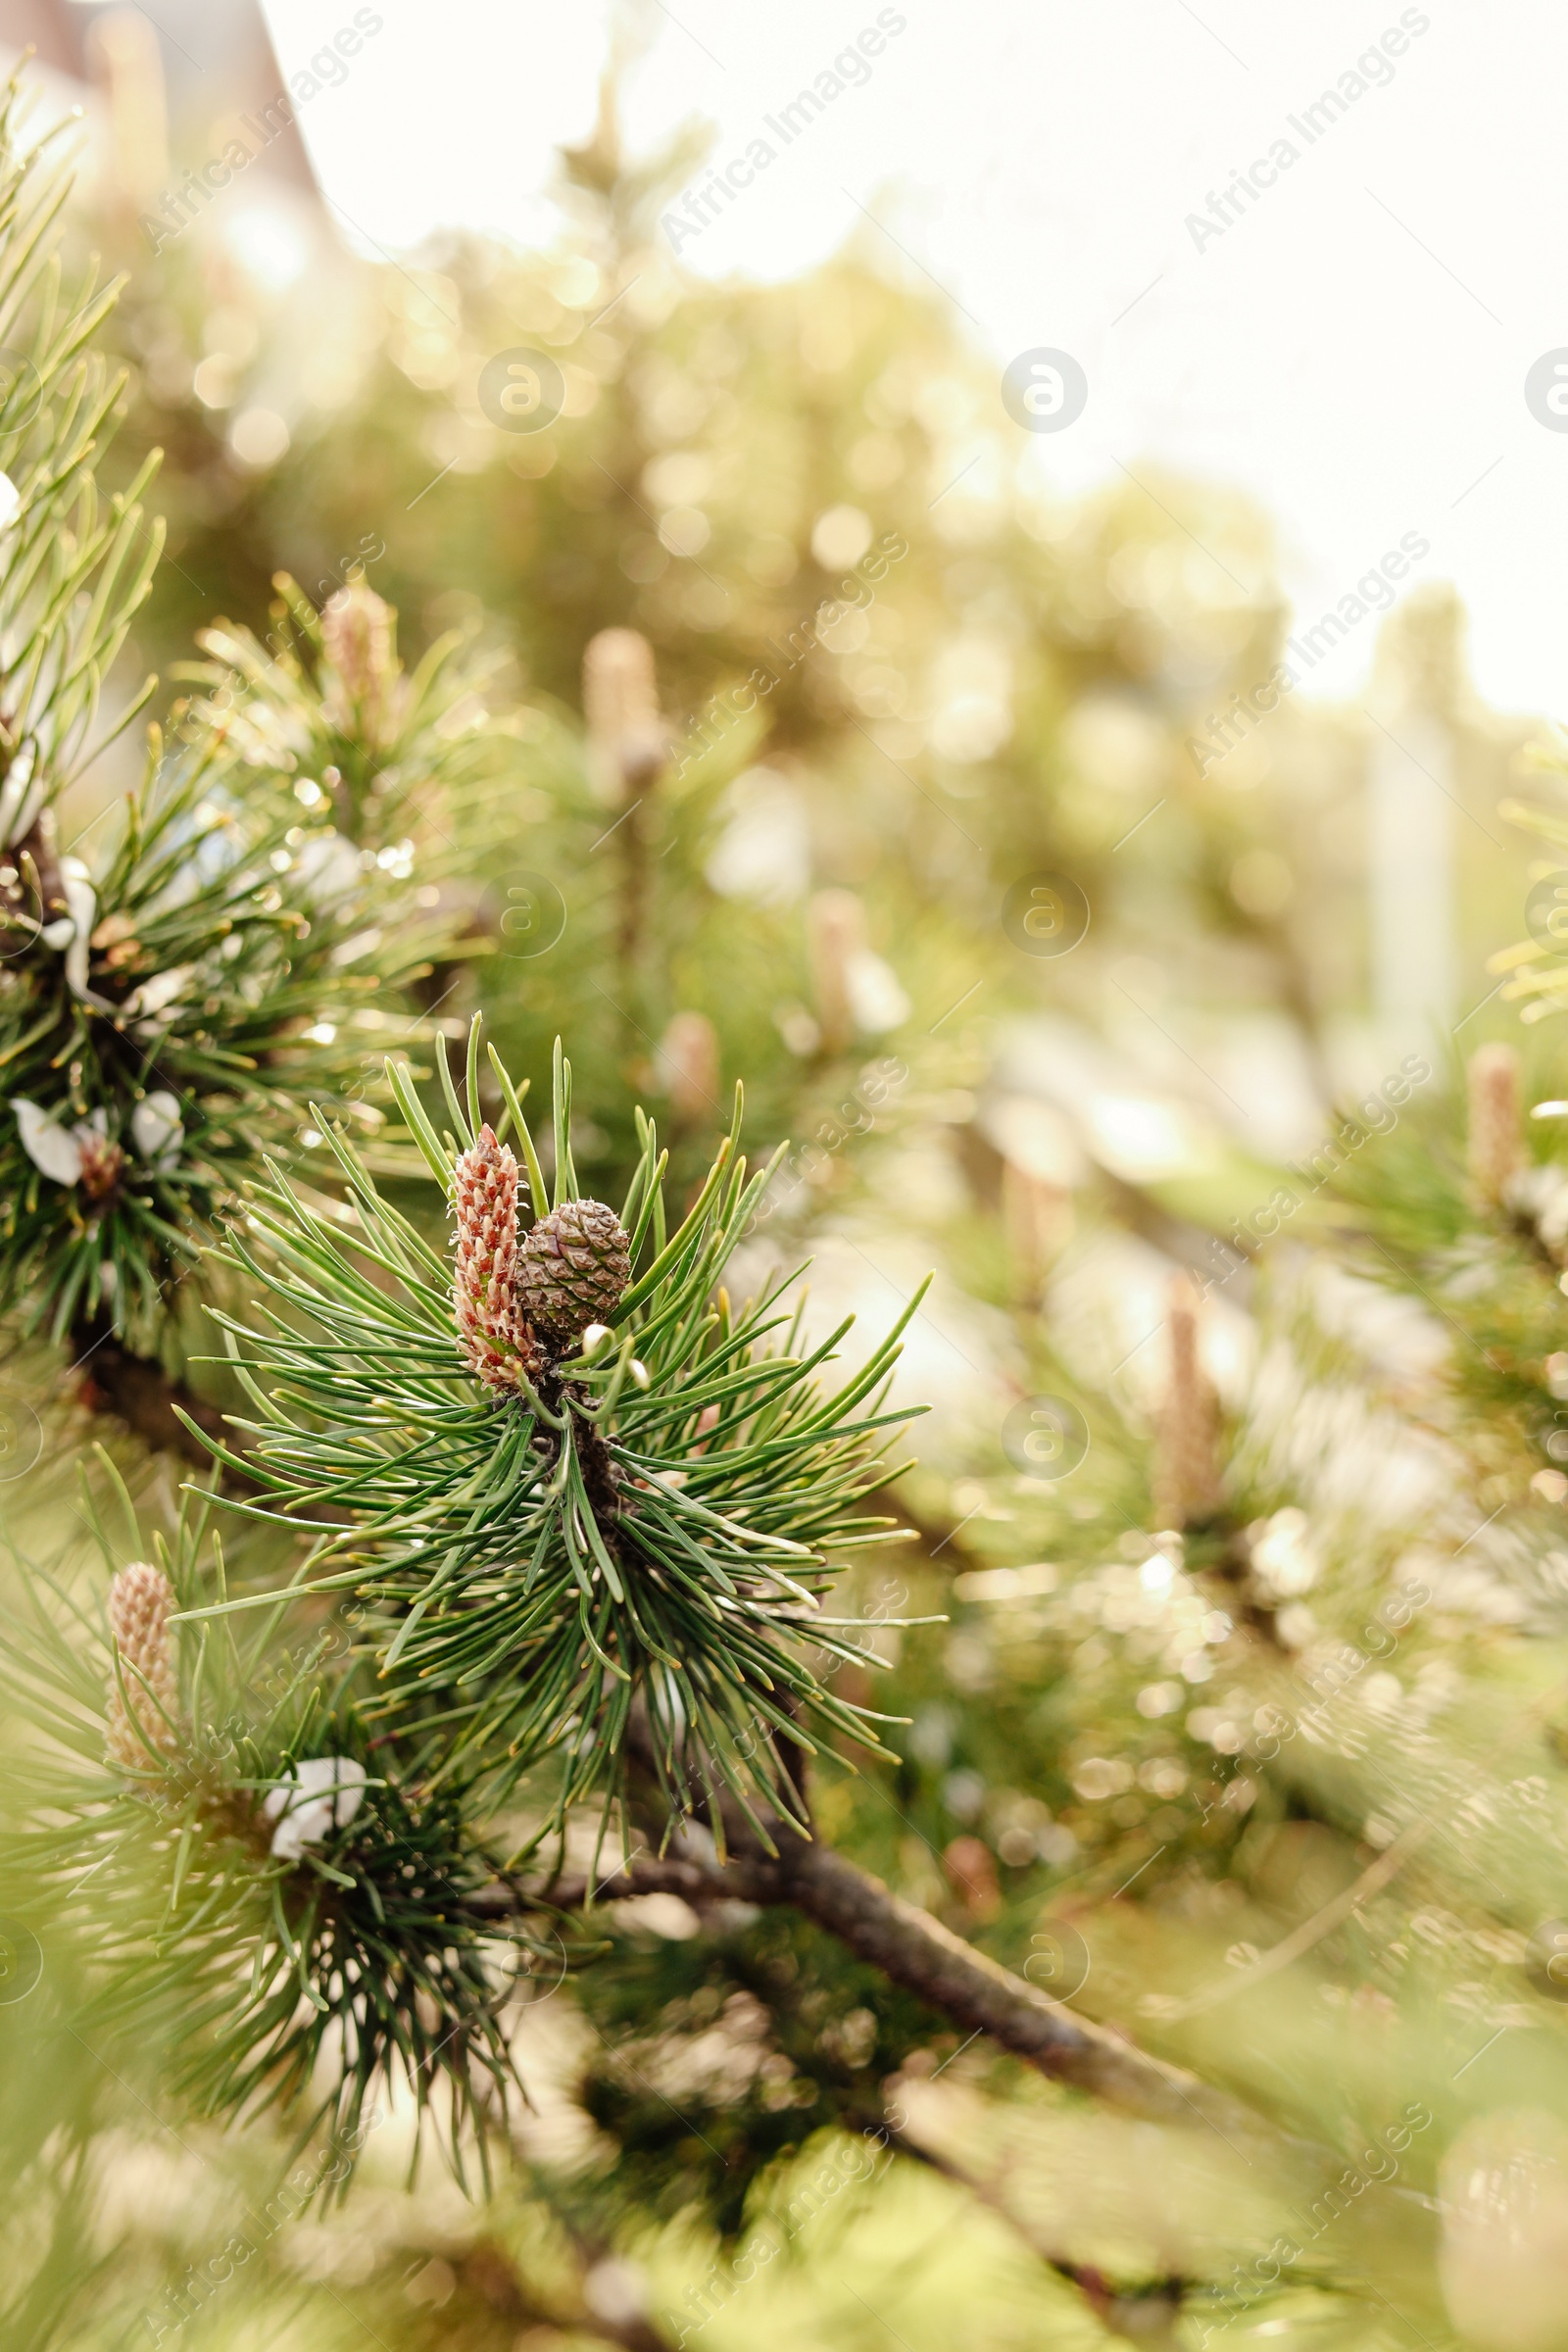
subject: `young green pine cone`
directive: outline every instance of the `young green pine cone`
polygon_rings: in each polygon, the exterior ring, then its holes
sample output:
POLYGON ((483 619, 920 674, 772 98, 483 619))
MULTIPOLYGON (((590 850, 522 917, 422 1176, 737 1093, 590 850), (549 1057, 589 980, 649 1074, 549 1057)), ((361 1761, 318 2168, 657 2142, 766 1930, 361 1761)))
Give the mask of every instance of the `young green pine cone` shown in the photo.
POLYGON ((532 1329, 559 1354, 574 1348, 581 1333, 588 1325, 610 1319, 630 1282, 629 1239, 613 1210, 593 1200, 568 1200, 539 1219, 527 1235, 517 1258, 515 1281, 517 1300, 532 1329))

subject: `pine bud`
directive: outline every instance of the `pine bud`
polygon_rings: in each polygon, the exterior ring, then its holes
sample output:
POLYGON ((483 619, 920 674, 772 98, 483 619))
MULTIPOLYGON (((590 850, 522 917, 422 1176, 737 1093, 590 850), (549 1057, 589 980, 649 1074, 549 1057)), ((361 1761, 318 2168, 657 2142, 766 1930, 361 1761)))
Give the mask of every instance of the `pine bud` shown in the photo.
POLYGON ((808 949, 816 1018, 823 1052, 833 1054, 845 1052, 855 1033, 853 975, 856 959, 867 950, 864 906, 855 893, 840 889, 827 889, 814 894, 808 907, 808 949))
POLYGON ((656 1072, 668 1097, 675 1115, 682 1120, 697 1120, 719 1109, 720 1067, 718 1039, 711 1020, 700 1012, 684 1011, 676 1013, 668 1024, 657 1050, 655 1059, 656 1072))
POLYGON ((649 787, 664 764, 669 735, 660 712, 654 652, 647 639, 634 629, 611 628, 598 633, 584 650, 582 687, 584 710, 596 782, 606 798, 617 803, 649 787))
POLYGON ((909 1016, 910 1003, 891 965, 868 945, 865 909, 856 893, 830 888, 814 895, 808 907, 808 951, 813 983, 818 1041, 823 1052, 834 1054, 847 1051, 858 1034, 874 1035, 897 1027, 909 1016))
POLYGON ((1179 1530, 1212 1519, 1221 1505, 1218 1398, 1199 1356, 1199 1302, 1192 1285, 1184 1275, 1171 1286, 1167 1323, 1169 1357, 1168 1388, 1157 1425, 1153 1484, 1156 1525, 1179 1530))
POLYGON ((630 1281, 629 1238, 612 1210, 603 1203, 587 1199, 567 1201, 539 1219, 527 1236, 518 1258, 516 1292, 528 1323, 559 1352, 574 1347, 585 1328, 612 1316, 630 1281))
POLYGON ((1073 1197, 1069 1188, 1041 1176, 1006 1157, 1003 1164, 1002 1190, 1004 1223, 1015 1292, 1024 1304, 1038 1305, 1042 1298, 1046 1273, 1070 1239, 1073 1227, 1073 1197))
POLYGON ((362 732, 372 745, 384 744, 395 730, 399 666, 395 654, 395 614, 385 601, 360 580, 340 589, 321 611, 320 623, 324 659, 335 675, 325 698, 325 711, 332 725, 342 733, 362 732))
POLYGON ((1513 1048, 1500 1042, 1482 1046, 1469 1061, 1469 1170, 1477 1191, 1485 1200, 1495 1205, 1502 1200, 1512 1179, 1520 1172, 1524 1157, 1521 1137, 1521 1084, 1518 1057, 1513 1048))
POLYGON ((88 1200, 96 1203, 107 1201, 118 1188, 126 1158, 121 1145, 100 1135, 90 1127, 83 1126, 76 1131, 80 1152, 80 1184, 88 1200))
POLYGON ((519 1374, 531 1377, 539 1356, 517 1294, 517 1161, 486 1123, 473 1146, 460 1155, 455 1167, 453 1200, 456 1226, 454 1312, 469 1367, 490 1388, 514 1394, 520 1392, 519 1374))
POLYGON ((980 1838, 965 1835, 953 1839, 943 1850, 942 1860, 951 1891, 968 1915, 979 1923, 993 1919, 1002 1907, 1002 1895, 996 1860, 991 1848, 980 1838))
POLYGON ((178 1693, 168 1624, 176 1599, 165 1572, 146 1562, 133 1562, 116 1573, 110 1588, 108 1610, 111 1629, 121 1664, 121 1676, 109 1676, 106 1711, 106 1750, 111 1761, 130 1771, 145 1770, 150 1762, 149 1747, 169 1755, 177 1749, 178 1693))

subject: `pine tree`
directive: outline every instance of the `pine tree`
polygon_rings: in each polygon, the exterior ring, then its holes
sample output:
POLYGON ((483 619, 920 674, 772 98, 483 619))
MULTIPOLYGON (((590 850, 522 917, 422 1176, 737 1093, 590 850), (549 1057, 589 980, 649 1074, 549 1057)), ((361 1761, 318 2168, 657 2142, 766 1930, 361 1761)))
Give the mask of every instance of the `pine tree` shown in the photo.
MULTIPOLYGON (((39 1160, 14 1313, 110 1348, 210 1348, 179 1309, 199 1283, 227 1418, 165 1396, 165 1431, 218 1468, 174 1502, 164 1465, 128 1441, 87 1460, 76 1535, 13 1528, 7 1821, 0 1861, 8 1970, 47 1952, 32 2007, 5 2002, 8 2325, 20 2342, 201 2328, 491 2347, 546 2325, 634 2346, 763 2336, 934 2340, 1198 2340, 1261 2327, 1290 2340, 1526 2342, 1528 2271, 1550 2256, 1553 2136, 1507 2110, 1562 2106, 1562 1435, 1560 1080, 1549 1034, 1335 1119, 1340 1173, 1260 1244, 1211 1252, 1235 1209, 1044 1167, 990 1113, 982 1043, 913 1046, 980 973, 991 1016, 1042 1002, 995 911, 1019 867, 1080 861, 1124 946, 1158 872, 1183 923, 1273 937, 1221 905, 1245 825, 1187 787, 1179 860, 1088 823, 1059 706, 1120 667, 1157 551, 1133 501, 1085 514, 1052 556, 991 538, 970 562, 1030 581, 1050 652, 959 866, 929 887, 948 815, 864 884, 828 861, 777 914, 731 900, 708 878, 759 738, 727 725, 685 758, 678 724, 749 636, 702 637, 613 581, 626 515, 568 578, 561 546, 510 594, 562 612, 535 634, 554 690, 469 727, 495 677, 448 643, 403 674, 390 610, 358 578, 317 612, 286 579, 269 642, 222 626, 115 847, 33 914, 15 966, 35 1018, 120 1035, 66 969, 115 1006, 233 935, 261 990, 210 989, 127 1091, 113 1045, 77 1076, 26 1046, 39 1160), (1041 1450, 968 1436, 963 1459, 906 1465, 896 1353, 798 1311, 784 1232, 853 1201, 919 1232, 954 1299, 982 1308, 1041 1450), (199 2138, 251 2247, 239 2287, 217 2287, 210 2247, 128 2227, 116 2277, 69 2276, 113 2139, 149 2107, 199 2138), (479 2200, 442 2238, 438 2199, 334 2203, 412 2111, 479 2200), (414 945, 407 924, 468 900, 471 950, 528 933, 543 901, 505 893, 519 872, 557 885, 568 915, 558 963, 414 945), (847 1136, 878 1121, 877 1044, 912 1071, 900 1133, 840 1189, 847 1136), (582 2037, 551 2078, 528 2029, 541 1995, 582 2037), (137 1232, 128 1202, 163 1185, 175 1245, 137 1232), (764 1152, 749 1171, 726 1106, 741 1076, 764 1152), (829 1103, 819 1161, 770 1156, 829 1103), (529 2133, 548 2078, 573 2152, 529 2133), (60 2080, 23 2062, 44 2018, 60 2080), (913 1016, 867 1023, 893 976, 913 1016), (431 1034, 443 1018, 469 1046, 456 1074, 431 1034)), ((822 761, 823 798, 894 830, 812 655, 776 708, 779 755, 822 761)), ((700 319, 638 328, 638 401, 685 334, 741 318, 717 298, 700 319)), ((1533 938, 1506 965, 1531 1012, 1558 996, 1555 947, 1533 938)), ((838 505, 839 361, 804 480, 838 505)), ((604 136, 575 168, 628 221, 624 168, 604 136)), ((1206 660, 1261 661, 1267 624, 1238 645, 1190 627, 1206 660)), ((1086 1015, 1102 964, 1049 974, 1086 1015)))

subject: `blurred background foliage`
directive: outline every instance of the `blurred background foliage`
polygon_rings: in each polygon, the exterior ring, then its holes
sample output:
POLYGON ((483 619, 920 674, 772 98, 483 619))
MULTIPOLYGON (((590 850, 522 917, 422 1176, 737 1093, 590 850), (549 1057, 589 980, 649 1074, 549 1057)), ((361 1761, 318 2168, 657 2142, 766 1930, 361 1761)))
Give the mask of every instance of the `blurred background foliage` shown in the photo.
MULTIPOLYGON (((36 11, 53 95, 86 94, 95 175, 71 230, 130 274, 111 331, 128 372, 122 477, 157 446, 170 549, 122 667, 176 676, 218 619, 268 637, 283 571, 317 604, 361 579, 397 609, 406 662, 453 628, 478 641, 500 774, 431 859, 432 886, 470 950, 431 976, 422 1009, 459 1032, 474 1007, 536 1086, 559 1029, 577 1061, 585 1181, 618 1199, 637 1092, 654 1101, 689 1180, 744 1079, 753 1152, 793 1139, 747 1273, 809 1250, 816 1319, 857 1305, 877 1325, 934 1263, 899 1394, 936 1402, 901 1498, 916 1543, 849 1572, 846 1596, 889 1621, 857 1690, 909 1719, 896 1769, 819 1775, 817 1816, 834 1841, 1033 1981, 1245 2097, 1279 2128, 1277 2158, 1100 2110, 998 2058, 791 1916, 651 1895, 611 1908, 603 1960, 520 2008, 515 2036, 530 2096, 495 2197, 475 2205, 432 2172, 410 2188, 411 2118, 389 2113, 338 2204, 280 2128, 222 2137, 101 2062, 75 2030, 83 1956, 50 1948, 38 1993, 1 2003, 6 2340, 19 2346, 552 2347, 1207 2344, 1553 2347, 1568 2340, 1567 1905, 1568 1347, 1562 1342, 1568 1178, 1554 1163, 1561 1052, 1535 1028, 1522 1073, 1466 1102, 1464 1061, 1518 1018, 1487 957, 1526 932, 1525 896, 1558 869, 1499 817, 1548 732, 1480 707, 1464 676, 1462 615, 1440 589, 1361 612, 1372 684, 1344 706, 1295 695, 1224 737, 1225 714, 1290 653, 1268 518, 1228 488, 1135 470, 1088 500, 1062 498, 943 303, 865 240, 803 284, 714 287, 684 279, 657 236, 661 194, 697 150, 644 164, 620 153, 612 81, 595 140, 562 161, 562 241, 542 255, 462 240, 410 262, 350 253, 289 138, 176 235, 142 225, 224 127, 134 11, 36 11), (667 757, 632 787, 583 719, 583 655, 611 627, 651 645, 667 757), (565 405, 539 432, 511 432, 481 403, 485 365, 518 347, 556 361, 565 405), (1090 919, 1071 953, 1037 955, 1007 896, 1038 875, 1067 876, 1090 919)), ((11 1545, 74 1585, 91 1574, 61 1473, 104 1427, 63 1391, 6 1493, 11 1545)), ((174 1472, 125 1436, 111 1446, 144 1510, 172 1512, 174 1472)), ((267 102, 274 71, 234 9, 230 109, 267 102)), ((15 1985, 27 1976, 27 1888, 5 1888, 15 1985)))

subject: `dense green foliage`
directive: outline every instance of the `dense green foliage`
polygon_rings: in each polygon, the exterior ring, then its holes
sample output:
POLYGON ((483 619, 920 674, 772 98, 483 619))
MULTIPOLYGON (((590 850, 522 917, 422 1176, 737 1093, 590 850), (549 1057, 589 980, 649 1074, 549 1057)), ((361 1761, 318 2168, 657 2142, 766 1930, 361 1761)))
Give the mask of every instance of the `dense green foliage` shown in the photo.
MULTIPOLYGON (((813 1727, 876 1739, 870 1712, 840 1700, 809 1666, 807 1642, 835 1661, 858 1657, 853 1626, 819 1610, 843 1550, 865 1548, 886 1524, 858 1507, 883 1479, 884 1433, 910 1416, 879 1409, 902 1326, 826 1400, 813 1378, 844 1333, 803 1351, 779 1284, 732 1310, 720 1280, 769 1179, 738 1158, 739 1096, 734 1126, 683 1222, 666 1234, 662 1156, 652 1121, 620 1218, 630 1237, 630 1283, 598 1323, 514 1370, 515 1388, 497 1394, 463 1363, 450 1266, 383 1198, 349 1145, 335 1141, 349 1212, 315 1213, 281 1176, 257 1193, 237 1253, 269 1304, 261 1327, 223 1320, 244 1384, 265 1417, 239 1425, 253 1443, 230 1462, 260 1484, 272 1509, 323 1532, 300 1572, 318 1590, 349 1589, 375 1605, 384 1709, 396 1723, 412 1713, 431 1783, 489 1774, 500 1797, 546 1757, 561 1757, 559 1794, 528 1842, 564 1829, 567 1808, 594 1792, 622 1793, 627 1725, 642 1706, 668 1807, 667 1836, 718 1788, 757 1791, 789 1816, 798 1810, 773 1745, 778 1734, 811 1750, 813 1727)), ((537 1217, 578 1197, 570 1151, 571 1067, 557 1052, 552 1198, 518 1099, 498 1059, 496 1069, 529 1169, 537 1217)), ((438 1180, 454 1193, 453 1164, 481 1138, 477 1022, 470 1037, 466 1104, 447 1081, 455 1139, 438 1140, 400 1071, 392 1079, 438 1180)))

